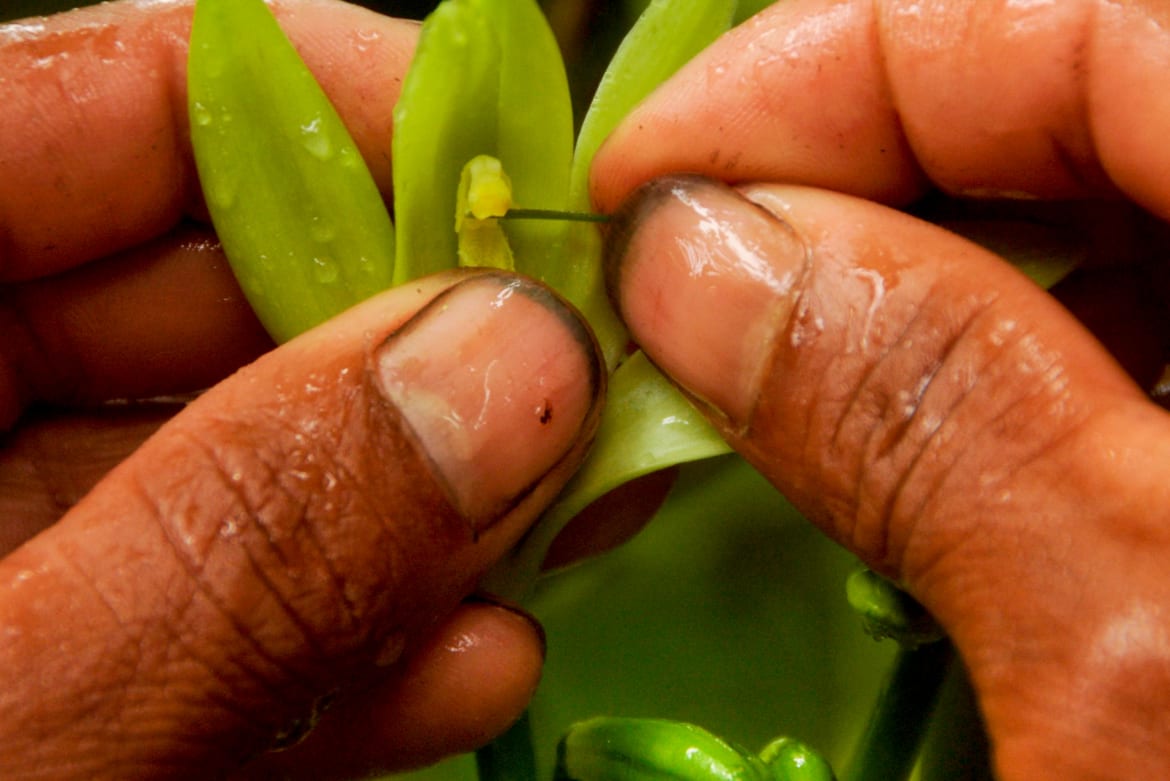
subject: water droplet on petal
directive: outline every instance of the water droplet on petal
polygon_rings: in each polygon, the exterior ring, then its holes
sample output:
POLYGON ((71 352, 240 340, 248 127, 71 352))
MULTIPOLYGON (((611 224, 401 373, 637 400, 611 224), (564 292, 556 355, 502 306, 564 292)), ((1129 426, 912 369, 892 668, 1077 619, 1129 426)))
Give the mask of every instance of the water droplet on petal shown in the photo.
POLYGON ((339 153, 339 161, 341 166, 348 169, 352 169, 357 167, 359 160, 359 156, 353 148, 347 146, 342 148, 339 153))
POLYGON ((335 150, 330 140, 323 131, 321 125, 321 118, 317 117, 310 122, 301 126, 302 144, 309 153, 320 160, 328 160, 332 158, 335 150))
POLYGON ((191 110, 192 114, 192 118, 196 125, 205 127, 211 124, 213 120, 210 110, 200 102, 195 102, 192 106, 191 110))
POLYGON ((319 283, 326 284, 333 283, 338 279, 339 273, 339 268, 336 262, 328 258, 313 257, 313 270, 314 276, 319 283))
POLYGON ((211 78, 218 78, 223 75, 225 68, 225 63, 221 53, 208 44, 204 44, 202 53, 204 60, 204 73, 211 78))
POLYGON ((331 223, 319 217, 313 217, 310 229, 310 235, 314 241, 321 243, 326 243, 332 241, 336 236, 336 231, 331 223))
POLYGON ((223 209, 227 209, 233 206, 235 202, 236 192, 236 186, 234 181, 229 181, 222 176, 212 177, 209 185, 207 189, 207 197, 211 205, 223 209))

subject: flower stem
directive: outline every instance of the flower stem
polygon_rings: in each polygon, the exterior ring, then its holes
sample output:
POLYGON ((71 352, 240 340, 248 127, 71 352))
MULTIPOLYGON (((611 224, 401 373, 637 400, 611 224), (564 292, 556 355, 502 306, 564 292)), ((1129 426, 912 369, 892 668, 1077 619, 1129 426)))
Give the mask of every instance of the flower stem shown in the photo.
POLYGON ((908 778, 916 762, 923 736, 926 732, 941 688, 953 660, 953 650, 949 641, 941 640, 912 648, 900 647, 892 669, 856 752, 844 777, 848 781, 902 781, 908 778))
POLYGON ((514 724, 502 735, 492 742, 476 751, 476 763, 479 781, 536 781, 537 775, 529 714, 526 710, 518 721, 514 724))
POLYGON ((989 740, 966 669, 959 663, 953 665, 933 716, 930 731, 925 740, 918 769, 920 781, 992 781, 989 740))
POLYGON ((507 220, 558 220, 576 222, 604 223, 610 221, 610 215, 588 212, 555 210, 551 209, 532 209, 512 208, 499 218, 507 220))

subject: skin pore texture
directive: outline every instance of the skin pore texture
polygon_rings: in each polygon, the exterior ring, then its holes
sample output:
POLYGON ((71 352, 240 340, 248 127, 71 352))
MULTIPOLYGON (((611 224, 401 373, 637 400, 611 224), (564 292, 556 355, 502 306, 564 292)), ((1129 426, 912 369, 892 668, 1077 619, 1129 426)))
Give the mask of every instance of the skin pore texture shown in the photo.
MULTIPOLYGON (((600 150, 594 167, 593 196, 604 211, 623 205, 609 246, 610 291, 636 342, 689 392, 736 446, 820 527, 881 571, 899 580, 945 624, 970 668, 991 733, 997 771, 1002 779, 1160 777, 1170 772, 1170 588, 1165 577, 1170 541, 1164 521, 1168 429, 1165 415, 1069 312, 996 257, 936 227, 856 196, 904 206, 933 188, 961 197, 1024 199, 1099 198, 1108 209, 1126 197, 1163 220, 1170 216, 1170 191, 1159 174, 1170 162, 1162 137, 1170 126, 1170 98, 1152 87, 1170 68, 1170 17, 1158 3, 827 2, 791 0, 766 11, 717 42, 632 113, 600 150), (742 184, 737 190, 694 176, 650 180, 679 170, 742 184)), ((1135 249, 1122 232, 1091 274, 1136 273, 1163 296, 1164 227, 1154 221, 1135 249)), ((1154 355, 1126 365, 1165 364, 1164 341, 1146 340, 1154 355)), ((1163 318, 1134 323, 1135 332, 1166 333, 1163 318)))
MULTIPOLYGON (((482 745, 517 718, 535 689, 544 655, 540 629, 516 607, 465 598, 493 559, 510 547, 581 459, 596 423, 602 391, 596 353, 572 315, 544 291, 495 277, 449 276, 395 290, 275 351, 246 305, 204 216, 187 137, 184 68, 191 2, 121 2, 0 27, 0 126, 6 139, 0 155, 0 421, 5 433, 1 456, 0 672, 0 775, 6 778, 350 777, 426 763, 482 745), (427 449, 449 439, 434 414, 471 407, 494 389, 499 395, 484 424, 464 433, 458 448, 427 449), (500 448, 505 430, 511 469, 502 483, 485 477, 500 448), (420 374, 408 356, 426 349, 451 358, 420 374), (469 333, 456 323, 489 314, 500 327, 469 333), (436 384, 427 404, 392 390, 405 375, 415 395, 436 384), (305 742, 280 754, 263 754, 306 731, 321 720, 305 742), (540 333, 545 338, 506 346, 501 333, 540 333), (533 411, 554 404, 558 415, 546 426, 533 411), (408 322, 413 348, 392 338, 408 322), (470 368, 495 365, 490 381, 470 368)), ((417 26, 334 2, 291 0, 275 4, 276 13, 342 113, 387 197, 392 106, 417 37, 417 26)))

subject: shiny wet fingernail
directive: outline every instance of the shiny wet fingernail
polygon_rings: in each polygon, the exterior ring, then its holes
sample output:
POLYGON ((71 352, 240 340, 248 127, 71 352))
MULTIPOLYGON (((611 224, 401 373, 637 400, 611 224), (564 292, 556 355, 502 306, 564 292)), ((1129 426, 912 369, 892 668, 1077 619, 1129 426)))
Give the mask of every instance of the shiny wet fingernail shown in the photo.
POLYGON ((789 225, 721 183, 693 175, 656 180, 639 190, 617 214, 607 242, 606 259, 610 295, 636 341, 649 357, 681 386, 725 416, 732 425, 748 424, 777 334, 789 320, 810 262, 806 246, 789 225))
POLYGON ((440 295, 377 349, 375 360, 380 387, 387 398, 395 404, 458 510, 479 530, 502 515, 574 447, 599 400, 604 376, 603 364, 589 330, 577 315, 550 291, 532 280, 504 274, 482 274, 460 283, 440 295))

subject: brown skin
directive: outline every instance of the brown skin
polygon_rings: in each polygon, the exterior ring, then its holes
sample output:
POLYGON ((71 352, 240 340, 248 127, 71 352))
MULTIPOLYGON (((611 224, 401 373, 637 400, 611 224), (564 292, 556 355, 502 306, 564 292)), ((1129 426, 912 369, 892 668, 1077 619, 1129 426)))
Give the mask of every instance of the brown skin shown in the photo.
MULTIPOLYGON (((958 195, 1127 198, 1161 220, 1170 219, 1169 95, 1156 87, 1170 70, 1170 20, 1164 3, 1075 1, 1040 4, 787 0, 713 45, 631 115, 598 154, 593 194, 603 210, 621 204, 643 182, 675 170, 737 182, 762 180, 810 185, 742 184, 736 192, 702 179, 668 179, 642 191, 624 211, 611 245, 611 288, 635 339, 702 404, 734 445, 826 532, 879 569, 901 580, 946 625, 971 671, 992 737, 997 775, 1006 780, 1170 777, 1170 488, 1170 421, 1105 349, 1062 307, 996 258, 946 232, 854 195, 902 206, 934 186, 958 195), (752 327, 760 336, 746 345, 737 340, 752 327)), ((1117 241, 1120 259, 1146 263, 1140 286, 1110 281, 1104 306, 1088 307, 1074 280, 1065 297, 1108 337, 1164 320, 1165 300, 1150 305, 1150 281, 1163 277, 1164 250, 1117 241)), ((1129 338, 1120 357, 1146 383, 1164 359, 1161 332, 1135 354, 1129 338)))
MULTIPOLYGON (((882 207, 827 192, 760 186, 745 191, 760 207, 690 184, 701 197, 765 220, 747 231, 779 253, 797 247, 802 271, 790 292, 744 290, 728 265, 716 287, 774 314, 757 375, 703 362, 656 304, 687 290, 688 274, 646 263, 695 233, 693 217, 643 197, 632 207, 614 291, 637 339, 696 394, 723 407, 711 412, 733 442, 830 534, 909 586, 946 623, 973 671, 1004 779, 1166 777, 1170 760, 1170 643, 1164 526, 1166 419, 1071 317, 984 252, 882 207), (858 311, 875 315, 863 341, 849 327, 858 311), (875 300, 872 274, 901 281, 875 300)), ((452 607, 489 559, 525 524, 519 511, 471 544, 434 479, 406 484, 373 468, 353 428, 376 409, 376 386, 350 378, 310 402, 304 382, 328 355, 338 369, 366 366, 369 332, 391 333, 421 301, 397 299, 342 319, 221 385, 96 486, 102 468, 134 450, 166 412, 24 420, 0 468, 14 523, 35 530, 84 496, 63 521, 0 564, 6 589, 0 607, 30 646, 6 637, 4 776, 122 776, 227 770, 344 681, 371 675, 370 657, 395 658, 394 630, 450 616, 436 633, 412 634, 418 653, 362 696, 343 696, 337 707, 349 724, 372 718, 387 739, 343 772, 406 765, 465 748, 504 726, 533 688, 540 640, 507 610, 452 607), (267 496, 303 428, 323 420, 334 434, 317 453, 371 477, 359 494, 406 509, 400 519, 330 515, 320 494, 276 491, 268 532, 244 536, 264 558, 211 571, 184 565, 170 532, 217 535, 224 518, 164 511, 205 483, 207 504, 267 496), (296 564, 322 551, 301 522, 307 507, 323 533, 342 519, 357 541, 325 548, 328 560, 355 562, 353 591, 326 577, 309 590, 288 589, 296 564), (311 654, 284 606, 313 603, 311 654), (408 563, 404 574, 367 550, 382 533, 408 563), (244 493, 229 489, 232 458, 244 459, 244 493), (438 521, 439 533, 420 534, 416 511, 438 521), (201 593, 229 609, 202 616, 201 593), (353 604, 372 617, 364 630, 352 621, 353 604), (476 654, 450 652, 471 635, 476 654), (338 594, 359 598, 339 611, 338 594)), ((904 205, 933 184, 959 193, 1124 194, 1162 218, 1170 217, 1170 194, 1157 172, 1167 170, 1166 13, 1159 3, 1066 2, 1026 8, 955 2, 912 12, 919 3, 785 1, 705 54, 625 124, 598 157, 594 194, 608 211, 650 177, 686 169, 728 179, 802 182, 904 205), (788 44, 768 34, 801 28, 788 44)), ((0 419, 13 426, 30 400, 95 402, 113 396, 186 392, 222 377, 268 347, 211 246, 176 253, 172 233, 184 214, 199 217, 182 119, 182 50, 189 9, 180 3, 135 9, 124 3, 52 20, 47 30, 3 41, 4 137, 28 144, 0 152, 0 256, 6 337, 0 344, 0 419), (110 27, 57 34, 102 19, 123 27, 128 51, 111 51, 110 27), (155 309, 145 292, 183 290, 155 309), (59 101, 61 84, 70 95, 101 94, 102 100, 59 101)), ((414 36, 407 27, 329 4, 285 2, 280 13, 353 127, 384 187, 388 168, 381 152, 389 101, 414 36), (335 44, 372 25, 385 33, 373 49, 335 44)), ((312 776, 341 730, 321 724, 322 742, 283 764, 312 776)), ((375 452, 411 452, 405 428, 378 425, 375 452)), ((423 472, 422 460, 388 460, 423 472)))
MULTIPOLYGON (((501 279, 446 275, 386 294, 275 351, 245 303, 204 220, 186 132, 184 68, 191 4, 121 2, 0 29, 0 130, 7 140, 0 156, 0 425, 5 435, 0 461, 0 777, 14 778, 274 777, 345 777, 424 763, 481 745, 517 718, 536 686, 544 653, 539 627, 514 608, 481 602, 461 605, 486 567, 515 541, 580 461, 595 426, 601 392, 594 347, 571 314, 543 294, 513 296, 483 337, 443 318, 479 319, 501 279), (388 384, 395 375, 408 389, 429 380, 406 363, 392 376, 384 356, 408 341, 407 332, 451 345, 451 367, 435 360, 430 380, 458 392, 460 370, 513 356, 511 380, 525 389, 540 381, 559 414, 550 425, 534 418, 531 403, 493 409, 489 427, 504 427, 511 450, 482 452, 457 467, 431 449, 444 441, 426 406, 388 384), (312 738, 285 755, 260 756, 328 700, 335 702, 312 738), (108 407, 105 401, 162 396, 173 400, 108 407), (515 468, 498 482, 489 468, 501 457, 515 468), (544 341, 507 342, 511 333, 540 332, 544 341), (216 383, 189 406, 182 401, 216 383)), ((417 27, 332 1, 289 0, 276 4, 279 17, 346 120, 388 198, 391 109, 417 36, 417 27)), ((470 404, 484 383, 472 376, 470 404)))
MULTIPOLYGON (((517 482, 484 482, 469 493, 453 480, 452 463, 438 460, 425 416, 409 400, 393 404, 383 389, 385 349, 466 308, 469 294, 501 290, 495 275, 451 275, 421 281, 379 296, 259 359, 191 403, 106 476, 55 524, 0 561, 0 623, 6 630, 0 649, 6 681, 0 704, 10 728, 0 732, 0 763, 6 777, 203 777, 228 772, 283 739, 281 735, 310 716, 323 697, 376 684, 419 647, 438 664, 453 642, 430 639, 491 563, 513 544, 579 464, 597 420, 598 360, 592 343, 556 336, 568 310, 551 311, 518 293, 518 308, 466 339, 440 330, 461 368, 475 351, 503 366, 492 377, 494 391, 511 371, 503 334, 540 328, 544 340, 523 362, 523 379, 547 378, 541 395, 560 407, 563 422, 545 425, 532 413, 534 398, 493 410, 495 425, 539 457, 515 456, 526 469, 517 482), (480 509, 467 516, 456 509, 470 502, 480 509)), ((436 757, 456 747, 467 748, 505 725, 533 687, 527 672, 539 667, 539 644, 523 643, 501 651, 503 675, 474 687, 490 699, 451 721, 451 732, 420 745, 417 736, 364 762, 377 769, 436 757)), ((391 715, 431 719, 416 688, 397 685, 409 704, 371 703, 391 715)), ((497 452, 478 450, 459 470, 491 470, 497 452)), ((478 405, 485 380, 473 377, 468 402, 478 405)), ((474 307, 472 316, 482 320, 488 307, 474 307)), ((439 707, 451 698, 438 686, 439 707)))

